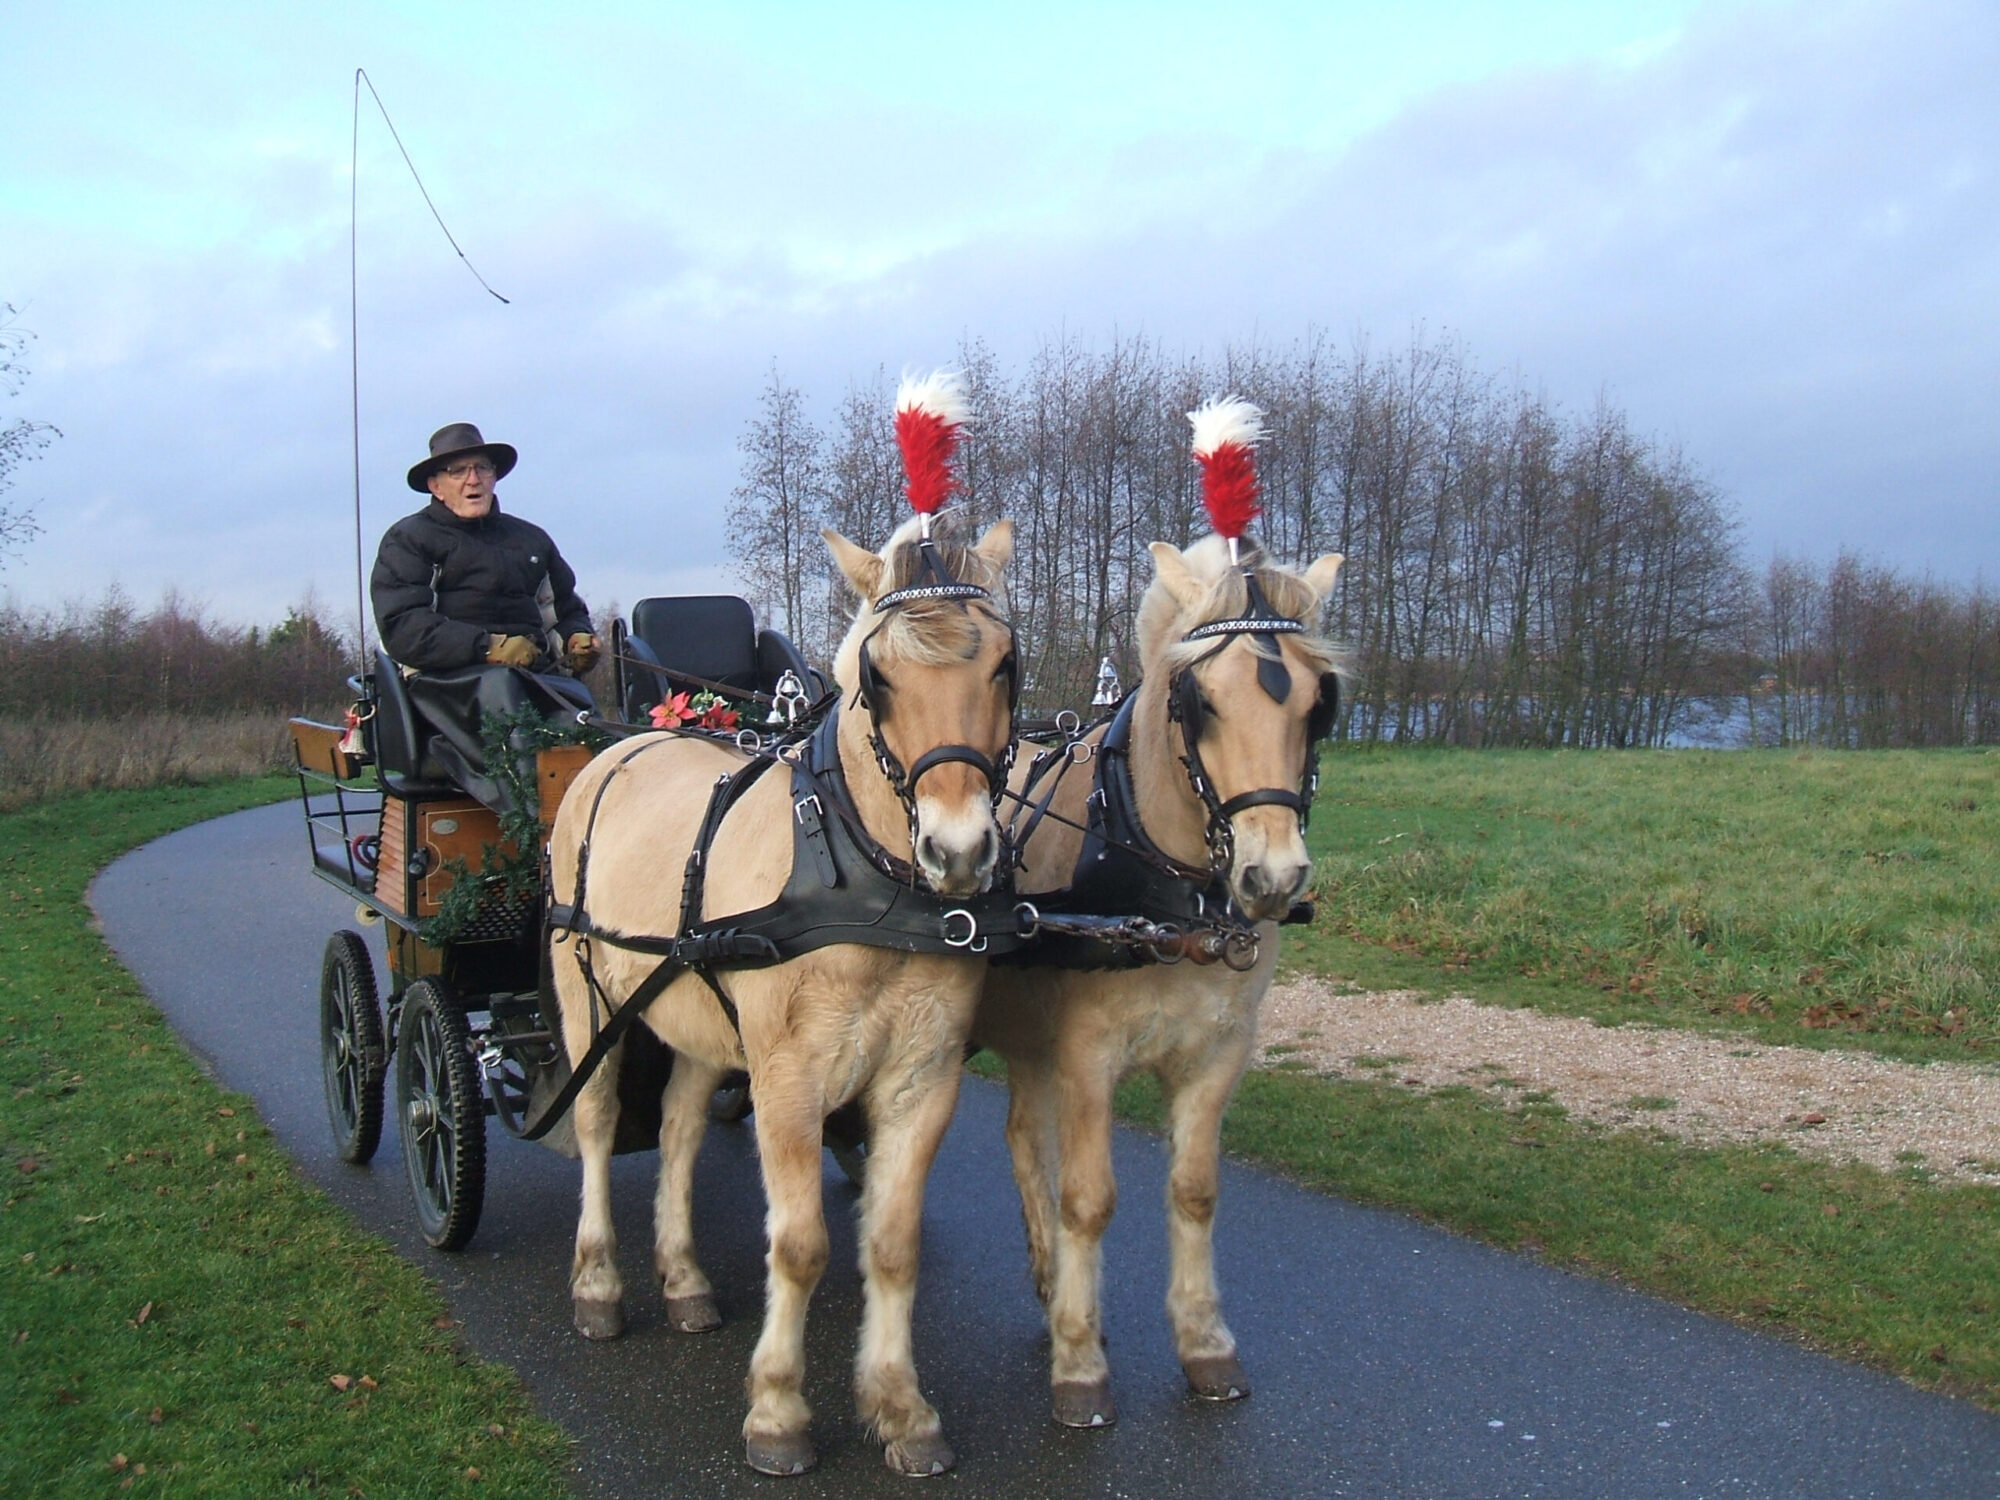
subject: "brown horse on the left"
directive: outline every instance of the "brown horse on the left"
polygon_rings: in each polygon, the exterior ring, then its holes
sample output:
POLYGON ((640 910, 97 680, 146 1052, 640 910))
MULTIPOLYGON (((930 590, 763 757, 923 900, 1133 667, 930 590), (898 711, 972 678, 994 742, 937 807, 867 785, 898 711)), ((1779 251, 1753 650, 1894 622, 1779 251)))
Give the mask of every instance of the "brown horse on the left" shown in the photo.
MULTIPOLYGON (((954 1108, 965 1044, 982 985, 982 958, 844 944, 820 948, 771 967, 719 971, 715 978, 740 1017, 740 1032, 701 976, 682 972, 652 1002, 642 1019, 676 1054, 664 1100, 654 1259, 672 1325, 689 1332, 720 1323, 710 1285, 695 1259, 691 1231, 693 1165, 712 1095, 727 1069, 748 1068, 768 1211, 768 1283, 764 1326, 751 1362, 744 1434, 748 1463, 766 1474, 800 1473, 815 1462, 802 1388, 806 1308, 829 1255, 821 1192, 822 1120, 838 1106, 860 1099, 872 1131, 859 1230, 866 1305, 854 1379, 857 1408, 885 1445, 885 1462, 900 1474, 938 1474, 954 1462, 937 1414, 921 1393, 910 1342, 925 1180, 954 1108)), ((1001 583, 1013 536, 1003 521, 972 547, 939 545, 951 573, 990 591, 991 599, 919 598, 875 611, 884 595, 918 582, 924 566, 912 522, 878 556, 829 531, 826 541, 861 603, 834 665, 843 696, 837 750, 855 812, 878 846, 911 865, 937 897, 965 899, 992 885, 1002 844, 987 776, 963 755, 918 763, 940 746, 967 749, 1000 766, 1012 735, 1013 640, 1001 583), (870 742, 871 725, 915 782, 907 808, 870 742)), ((679 929, 682 877, 715 781, 744 763, 730 746, 664 736, 605 751, 568 792, 551 838, 553 889, 575 890, 581 843, 589 839, 585 904, 594 927, 626 934, 673 934, 679 929)), ((571 1281, 577 1326, 589 1337, 613 1337, 623 1326, 608 1177, 618 1109, 615 1053, 575 1101, 575 1128, 583 1162, 583 1201, 571 1281)), ((748 912, 775 900, 792 873, 795 811, 786 767, 770 770, 732 805, 709 848, 702 917, 748 912)), ((568 1055, 582 1057, 601 1017, 572 938, 552 947, 568 1055)), ((658 959, 598 941, 587 961, 612 1010, 631 996, 658 959)))

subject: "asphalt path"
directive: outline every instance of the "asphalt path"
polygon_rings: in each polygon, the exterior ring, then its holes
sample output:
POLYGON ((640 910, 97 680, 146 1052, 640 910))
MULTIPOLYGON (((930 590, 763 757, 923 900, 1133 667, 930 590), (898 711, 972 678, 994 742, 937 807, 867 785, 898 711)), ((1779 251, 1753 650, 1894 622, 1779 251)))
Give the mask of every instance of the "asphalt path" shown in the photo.
MULTIPOLYGON (((960 1464, 930 1489, 968 1496, 1700 1497, 2000 1497, 2000 1418, 1739 1328, 1231 1164, 1225 1168, 1218 1237, 1218 1274, 1255 1395, 1224 1407, 1187 1401, 1166 1324, 1163 1154, 1154 1138, 1121 1130, 1115 1147, 1122 1208, 1106 1242, 1105 1319, 1120 1421, 1106 1431, 1064 1431, 1048 1419, 1047 1354, 1002 1138, 1003 1092, 971 1079, 929 1187, 915 1337, 919 1368, 960 1464)), ((354 922, 351 903, 311 874, 298 810, 278 805, 190 828, 129 854, 102 874, 90 897, 109 941, 218 1080, 247 1094, 308 1176, 436 1280, 477 1352, 518 1369, 544 1412, 578 1438, 576 1484, 585 1495, 874 1495, 899 1486, 854 1418, 847 1380, 861 1305, 850 1193, 827 1157, 827 1203, 835 1253, 810 1315, 808 1386, 821 1467, 801 1479, 766 1480, 740 1465, 743 1379, 762 1309, 762 1198, 749 1130, 715 1126, 699 1158, 696 1237, 727 1321, 719 1332, 687 1337, 666 1329, 650 1271, 652 1154, 618 1158, 614 1182, 630 1332, 616 1343, 588 1344, 572 1331, 566 1284, 579 1177, 575 1163, 490 1128, 485 1214, 468 1251, 431 1252, 415 1232, 393 1122, 371 1168, 348 1167, 331 1154, 317 1056, 317 981, 325 938, 354 922)))

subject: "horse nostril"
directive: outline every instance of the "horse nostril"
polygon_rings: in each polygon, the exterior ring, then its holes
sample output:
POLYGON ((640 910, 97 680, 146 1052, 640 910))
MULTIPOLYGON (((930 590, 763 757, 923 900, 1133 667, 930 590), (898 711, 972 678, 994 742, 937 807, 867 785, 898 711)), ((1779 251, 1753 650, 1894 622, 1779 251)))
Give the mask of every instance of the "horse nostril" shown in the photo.
POLYGON ((941 867, 942 861, 934 837, 924 834, 919 840, 917 847, 918 862, 925 868, 935 870, 941 867))

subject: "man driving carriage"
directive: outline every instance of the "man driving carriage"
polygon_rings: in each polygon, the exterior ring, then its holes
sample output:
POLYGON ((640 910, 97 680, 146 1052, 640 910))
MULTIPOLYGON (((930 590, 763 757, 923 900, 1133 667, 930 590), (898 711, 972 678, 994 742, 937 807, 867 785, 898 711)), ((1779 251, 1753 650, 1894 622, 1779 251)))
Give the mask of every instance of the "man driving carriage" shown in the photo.
POLYGON ((504 809, 511 800, 506 785, 488 773, 480 726, 488 715, 515 715, 530 705, 553 717, 595 705, 580 677, 598 660, 602 650, 572 571, 545 530, 498 508, 496 485, 518 462, 515 447, 486 441, 473 423, 453 423, 431 435, 429 456, 407 471, 410 489, 432 496, 429 505, 391 525, 381 542, 371 577, 371 598, 383 649, 409 673, 406 689, 413 705, 435 732, 430 751, 461 787, 487 805, 504 809))

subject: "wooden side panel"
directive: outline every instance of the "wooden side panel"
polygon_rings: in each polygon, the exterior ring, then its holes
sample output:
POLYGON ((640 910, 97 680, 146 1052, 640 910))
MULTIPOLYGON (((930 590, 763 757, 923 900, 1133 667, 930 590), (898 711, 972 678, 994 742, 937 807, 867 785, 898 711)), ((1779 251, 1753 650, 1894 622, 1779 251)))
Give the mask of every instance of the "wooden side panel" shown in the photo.
POLYGON ((359 773, 360 767, 355 758, 341 751, 340 744, 345 732, 340 727, 302 718, 291 718, 288 723, 300 764, 307 769, 330 774, 342 780, 353 780, 359 773))
POLYGON ((408 877, 410 805, 402 799, 384 795, 379 833, 380 841, 375 896, 389 910, 404 914, 408 909, 408 877))
POLYGON ((546 842, 569 787, 594 755, 587 746, 568 745, 544 749, 537 753, 537 779, 539 795, 539 819, 543 838, 546 842))
POLYGON ((443 897, 455 880, 446 867, 450 861, 459 860, 474 874, 482 870, 486 845, 501 845, 511 851, 512 845, 503 845, 497 813, 470 798, 418 803, 416 814, 415 846, 426 854, 426 872, 419 882, 415 915, 427 917, 435 914, 443 897))

